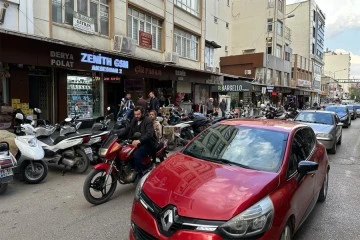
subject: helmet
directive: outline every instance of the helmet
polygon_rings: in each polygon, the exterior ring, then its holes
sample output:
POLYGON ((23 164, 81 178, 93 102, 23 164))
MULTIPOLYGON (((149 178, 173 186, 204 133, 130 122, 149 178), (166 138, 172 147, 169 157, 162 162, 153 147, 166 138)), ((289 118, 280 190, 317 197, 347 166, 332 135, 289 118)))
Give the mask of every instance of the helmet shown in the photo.
POLYGON ((265 104, 261 104, 261 108, 265 108, 267 106, 265 104))

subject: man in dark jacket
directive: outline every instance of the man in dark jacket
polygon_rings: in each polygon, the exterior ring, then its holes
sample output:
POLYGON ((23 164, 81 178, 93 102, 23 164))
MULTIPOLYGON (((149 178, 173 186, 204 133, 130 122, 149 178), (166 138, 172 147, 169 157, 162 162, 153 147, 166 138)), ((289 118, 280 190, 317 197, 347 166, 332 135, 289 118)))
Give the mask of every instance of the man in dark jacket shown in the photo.
POLYGON ((145 156, 152 154, 153 150, 156 144, 156 137, 153 125, 153 123, 149 117, 145 116, 145 109, 139 106, 134 108, 134 117, 131 122, 129 126, 125 130, 125 131, 122 135, 129 137, 127 138, 132 138, 136 132, 142 133, 140 139, 132 141, 132 145, 138 148, 134 154, 134 166, 135 170, 138 174, 138 177, 141 177, 143 174, 143 166, 142 162, 145 156))
POLYGON ((144 108, 145 110, 147 107, 147 102, 144 98, 143 100, 143 96, 141 95, 138 96, 137 106, 140 106, 144 108))
POLYGON ((149 112, 153 110, 155 110, 157 114, 158 112, 159 114, 159 101, 155 96, 154 92, 150 92, 149 94, 150 100, 149 108, 149 112))

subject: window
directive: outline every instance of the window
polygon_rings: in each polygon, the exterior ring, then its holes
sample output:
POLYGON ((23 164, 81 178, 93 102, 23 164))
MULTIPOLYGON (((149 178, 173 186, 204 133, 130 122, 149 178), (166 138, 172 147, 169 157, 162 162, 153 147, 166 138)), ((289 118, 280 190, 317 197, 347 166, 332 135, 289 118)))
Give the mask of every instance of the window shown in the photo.
POLYGON ((196 36, 190 33, 180 29, 176 28, 174 30, 174 51, 178 53, 179 55, 180 56, 194 60, 198 60, 198 58, 199 38, 196 36))
POLYGON ((316 22, 316 12, 317 11, 313 10, 313 21, 316 22))
POLYGON ((229 24, 230 23, 226 22, 226 28, 229 29, 229 24))
POLYGON ((285 52, 285 59, 286 61, 290 61, 291 57, 291 54, 289 52, 285 52))
POLYGON ((179 7, 190 13, 194 15, 199 16, 199 10, 200 0, 174 0, 174 4, 179 7))
POLYGON ((315 54, 315 44, 313 42, 312 47, 312 54, 315 54))
POLYGON ((76 12, 91 18, 95 21, 94 22, 95 32, 108 36, 109 34, 109 0, 52 0, 52 18, 53 22, 59 23, 63 23, 73 25, 73 18, 74 12, 76 12))
POLYGON ((218 18, 214 16, 214 23, 218 23, 218 18))
POLYGON ((278 45, 276 47, 276 57, 281 58, 282 54, 282 46, 278 45))
POLYGON ((278 0, 278 10, 283 13, 284 11, 284 9, 283 0, 278 0))
POLYGON ((268 27, 267 28, 268 32, 272 32, 273 30, 273 18, 271 18, 266 21, 268 21, 267 25, 268 27))
POLYGON ((227 0, 227 6, 230 6, 230 0, 227 0))
POLYGON ((277 34, 281 36, 283 35, 283 23, 281 21, 277 21, 277 34))
POLYGON ((273 8, 274 6, 274 1, 276 0, 268 0, 268 6, 269 8, 273 8))
POLYGON ((152 36, 152 49, 161 50, 162 50, 162 31, 161 22, 160 20, 145 13, 139 11, 129 7, 128 12, 128 36, 134 39, 138 42, 139 40, 139 31, 144 31, 142 32, 150 33, 152 36))
POLYGON ((214 65, 214 48, 209 46, 206 46, 205 49, 205 64, 209 67, 213 67, 214 65))
POLYGON ((273 47, 269 46, 267 48, 267 54, 270 54, 271 56, 272 52, 272 48, 273 47))
POLYGON ((316 30, 314 26, 313 29, 313 38, 316 38, 316 30))

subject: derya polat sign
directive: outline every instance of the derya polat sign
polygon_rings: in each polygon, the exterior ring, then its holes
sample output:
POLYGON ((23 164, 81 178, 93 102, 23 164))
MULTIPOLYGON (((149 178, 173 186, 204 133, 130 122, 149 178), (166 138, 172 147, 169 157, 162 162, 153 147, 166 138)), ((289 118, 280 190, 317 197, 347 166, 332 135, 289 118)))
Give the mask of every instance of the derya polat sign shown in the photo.
POLYGON ((110 57, 104 56, 100 54, 82 53, 81 52, 81 57, 80 61, 83 63, 87 63, 92 64, 91 66, 91 70, 100 72, 113 73, 122 74, 122 70, 124 69, 128 69, 129 67, 129 61, 110 57))

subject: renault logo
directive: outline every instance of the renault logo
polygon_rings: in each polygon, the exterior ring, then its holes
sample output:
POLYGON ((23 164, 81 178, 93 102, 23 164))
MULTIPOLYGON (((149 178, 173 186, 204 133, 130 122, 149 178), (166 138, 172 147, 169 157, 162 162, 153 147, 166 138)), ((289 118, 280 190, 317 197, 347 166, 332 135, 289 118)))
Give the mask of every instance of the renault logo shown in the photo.
POLYGON ((173 224, 174 222, 174 213, 173 209, 169 209, 165 211, 161 217, 161 221, 162 227, 164 231, 169 231, 169 230, 173 224))

